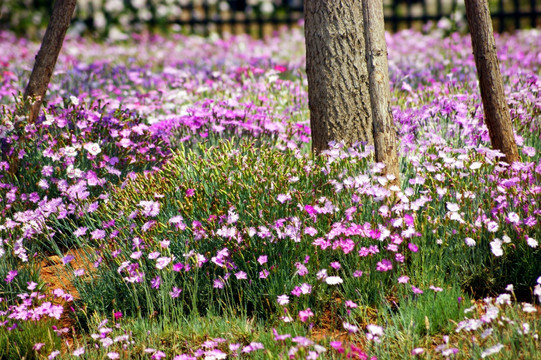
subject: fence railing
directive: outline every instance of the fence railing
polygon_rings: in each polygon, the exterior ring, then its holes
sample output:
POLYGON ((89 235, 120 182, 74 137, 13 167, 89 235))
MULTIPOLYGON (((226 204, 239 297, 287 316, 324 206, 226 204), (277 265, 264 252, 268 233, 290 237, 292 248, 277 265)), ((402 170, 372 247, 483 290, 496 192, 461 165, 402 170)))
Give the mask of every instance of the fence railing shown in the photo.
MULTIPOLYGON (((146 26, 167 30, 171 27, 186 33, 208 34, 212 32, 249 33, 260 37, 282 26, 296 26, 303 17, 303 0, 78 0, 73 25, 107 35, 113 27, 125 32, 141 29, 146 26)), ((396 31, 406 28, 422 28, 429 22, 436 23, 444 19, 439 25, 456 26, 466 26, 464 0, 384 0, 384 11, 387 30, 396 31)), ((541 27, 541 0, 488 0, 495 30, 501 32, 525 28, 541 27)), ((5 0, 0 3, 0 26, 25 31, 29 24, 36 24, 36 18, 41 18, 42 24, 46 22, 51 5, 49 0, 33 0, 34 8, 29 8, 19 0, 5 0), (20 19, 30 19, 25 23, 20 19)))

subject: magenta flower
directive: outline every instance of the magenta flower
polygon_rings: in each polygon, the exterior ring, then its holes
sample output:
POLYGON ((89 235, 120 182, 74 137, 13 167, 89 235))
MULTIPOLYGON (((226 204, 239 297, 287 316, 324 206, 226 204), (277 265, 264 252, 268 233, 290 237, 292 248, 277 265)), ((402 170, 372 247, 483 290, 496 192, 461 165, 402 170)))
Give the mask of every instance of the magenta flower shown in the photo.
POLYGON ((409 243, 408 246, 409 250, 415 253, 418 252, 418 246, 412 243, 409 243))
POLYGON ((386 259, 382 259, 381 261, 377 263, 376 270, 379 271, 384 272, 388 271, 392 269, 392 262, 386 259))

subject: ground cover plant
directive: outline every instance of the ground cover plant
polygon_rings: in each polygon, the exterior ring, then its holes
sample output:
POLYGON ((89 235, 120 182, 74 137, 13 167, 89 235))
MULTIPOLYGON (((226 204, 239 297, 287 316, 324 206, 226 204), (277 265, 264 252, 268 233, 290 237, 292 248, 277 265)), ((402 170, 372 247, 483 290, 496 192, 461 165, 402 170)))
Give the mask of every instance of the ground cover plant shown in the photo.
POLYGON ((32 126, 15 113, 21 102, 16 91, 22 89, 38 45, 8 33, 0 33, 0 88, 2 111, 0 126, 0 358, 145 358, 158 359, 285 358, 360 359, 433 358, 535 358, 540 348, 541 253, 538 242, 541 237, 541 161, 540 32, 526 31, 496 37, 521 160, 511 166, 500 161, 501 153, 491 150, 483 115, 469 38, 456 34, 401 32, 387 37, 394 114, 400 138, 402 186, 389 187, 370 146, 334 144, 323 156, 311 156, 302 31, 293 29, 262 41, 241 36, 223 39, 175 36, 134 35, 130 41, 99 43, 75 37, 66 39, 42 117, 32 126))

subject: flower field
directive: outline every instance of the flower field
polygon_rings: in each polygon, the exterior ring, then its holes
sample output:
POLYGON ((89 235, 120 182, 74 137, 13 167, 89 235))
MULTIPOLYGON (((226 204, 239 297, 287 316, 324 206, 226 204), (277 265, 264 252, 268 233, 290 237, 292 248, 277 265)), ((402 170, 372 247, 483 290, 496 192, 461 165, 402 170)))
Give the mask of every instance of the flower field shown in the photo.
POLYGON ((388 186, 380 164, 374 164, 372 146, 333 144, 323 156, 311 156, 303 32, 295 28, 260 41, 245 36, 217 37, 133 35, 131 40, 103 42, 68 36, 59 58, 41 118, 31 125, 17 111, 39 44, 0 32, 0 359, 283 359, 529 359, 540 358, 541 246, 541 32, 534 30, 496 37, 505 89, 522 161, 511 166, 501 161, 501 154, 491 149, 483 113, 469 36, 405 31, 387 36, 393 112, 400 141, 401 186, 388 186))

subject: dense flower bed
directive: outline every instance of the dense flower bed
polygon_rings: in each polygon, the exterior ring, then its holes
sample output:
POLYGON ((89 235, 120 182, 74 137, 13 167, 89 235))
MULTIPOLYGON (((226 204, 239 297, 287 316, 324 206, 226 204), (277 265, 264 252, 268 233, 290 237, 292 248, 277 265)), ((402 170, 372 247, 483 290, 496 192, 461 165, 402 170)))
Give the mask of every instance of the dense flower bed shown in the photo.
MULTIPOLYGON (((16 116, 17 92, 23 88, 39 45, 3 32, 0 36, 0 94, 3 107, 0 122, 0 259, 0 332, 13 336, 15 329, 29 329, 71 313, 87 338, 66 349, 44 337, 24 350, 30 354, 106 356, 113 359, 136 353, 147 357, 183 359, 278 354, 301 358, 385 356, 401 337, 393 333, 401 322, 419 337, 411 338, 405 351, 413 356, 428 352, 441 355, 486 356, 514 346, 509 334, 521 330, 520 344, 527 352, 539 346, 539 320, 534 302, 541 297, 540 203, 541 197, 541 79, 541 33, 532 31, 497 37, 501 65, 522 161, 511 166, 500 161, 501 153, 491 150, 481 105, 469 39, 455 34, 444 38, 439 34, 422 35, 408 30, 388 37, 393 110, 400 137, 402 187, 389 187, 380 165, 371 163, 372 148, 361 143, 348 148, 335 143, 323 157, 309 157, 310 133, 302 32, 292 31, 261 41, 242 36, 222 39, 136 35, 128 42, 95 43, 82 38, 67 38, 50 87, 44 115, 34 124, 27 124, 24 117, 16 116), (159 346, 130 333, 131 320, 174 322, 189 316, 216 316, 240 315, 263 322, 268 338, 214 336, 186 345, 159 346), (44 284, 36 267, 45 256, 57 255, 76 294, 44 284), (493 295, 507 289, 507 293, 469 310, 469 300, 493 295), (457 322, 456 334, 473 333, 477 340, 468 343, 454 337, 448 320, 457 322), (434 350, 424 336, 447 335, 434 350), (316 337, 323 328, 332 342, 316 337), (74 256, 73 249, 85 252, 84 261, 74 256), (526 303, 514 308, 510 299, 526 303)), ((72 330, 53 326, 58 336, 65 336, 72 330)))

